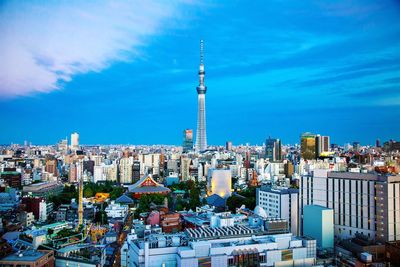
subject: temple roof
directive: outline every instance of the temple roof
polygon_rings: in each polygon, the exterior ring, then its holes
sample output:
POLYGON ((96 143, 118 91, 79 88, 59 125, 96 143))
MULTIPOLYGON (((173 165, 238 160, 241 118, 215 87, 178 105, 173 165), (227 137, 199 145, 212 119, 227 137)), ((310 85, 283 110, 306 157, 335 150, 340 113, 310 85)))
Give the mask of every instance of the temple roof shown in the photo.
POLYGON ((167 193, 171 191, 171 190, 158 183, 153 179, 151 175, 148 175, 143 177, 138 181, 135 184, 128 186, 129 192, 136 193, 167 193))

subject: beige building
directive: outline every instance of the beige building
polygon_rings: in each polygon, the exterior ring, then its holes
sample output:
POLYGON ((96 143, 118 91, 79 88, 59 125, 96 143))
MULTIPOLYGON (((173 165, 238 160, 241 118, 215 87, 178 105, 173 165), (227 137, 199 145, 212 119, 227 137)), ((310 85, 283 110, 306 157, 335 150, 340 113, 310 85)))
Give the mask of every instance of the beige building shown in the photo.
POLYGON ((307 205, 320 205, 334 210, 335 238, 348 238, 360 233, 383 242, 400 240, 400 176, 389 176, 372 173, 332 172, 325 170, 318 169, 313 171, 311 175, 302 175, 300 182, 300 217, 303 213, 302 208, 307 205))

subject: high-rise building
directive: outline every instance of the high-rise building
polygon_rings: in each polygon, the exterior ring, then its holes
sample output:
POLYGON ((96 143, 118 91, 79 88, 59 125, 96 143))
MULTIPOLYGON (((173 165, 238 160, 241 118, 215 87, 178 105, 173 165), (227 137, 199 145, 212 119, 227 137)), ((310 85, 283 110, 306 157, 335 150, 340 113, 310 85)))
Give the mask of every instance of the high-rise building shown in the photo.
POLYGON ((376 140, 376 145, 375 146, 379 148, 380 146, 381 148, 381 143, 379 138, 377 139, 376 140))
POLYGON ((191 159, 187 157, 181 157, 181 162, 180 166, 181 178, 182 181, 186 181, 190 179, 190 172, 191 159))
POLYGON ((133 181, 134 183, 141 179, 140 171, 140 162, 138 161, 134 161, 133 164, 133 181))
POLYGON ((374 173, 330 172, 328 170, 316 169, 309 175, 305 175, 300 178, 300 194, 299 198, 300 204, 300 218, 303 218, 305 205, 318 205, 329 208, 334 210, 334 228, 335 237, 342 238, 348 238, 353 237, 357 233, 361 233, 370 238, 374 238, 379 241, 383 242, 400 240, 400 207, 399 203, 400 195, 400 176, 381 175, 374 173))
POLYGON ((325 152, 329 152, 330 144, 330 137, 328 136, 324 136, 318 135, 314 138, 316 138, 315 142, 316 144, 316 149, 317 149, 316 153, 316 157, 318 157, 325 152))
POLYGON ((281 143, 280 139, 274 139, 269 137, 266 141, 266 144, 265 157, 271 161, 281 161, 282 159, 282 154, 281 143))
POLYGON ((79 134, 75 132, 71 134, 71 149, 74 150, 78 150, 79 148, 79 134))
POLYGON ((317 155, 316 154, 317 151, 316 146, 316 135, 308 132, 301 134, 301 157, 305 160, 309 160, 316 159, 317 155))
POLYGON ((67 152, 68 148, 68 139, 66 138, 67 139, 62 139, 58 144, 58 149, 63 152, 65 152, 63 153, 67 152))
POLYGON ((126 184, 130 184, 132 183, 133 169, 133 157, 123 157, 125 158, 121 158, 119 166, 120 174, 120 183, 126 184))
POLYGON ((183 152, 187 152, 193 149, 193 130, 191 129, 185 129, 183 132, 183 152))
POLYGON ((361 147, 360 142, 356 141, 354 141, 353 144, 353 150, 355 151, 359 151, 361 147))
POLYGON ((46 172, 51 173, 55 176, 59 175, 58 174, 57 163, 58 165, 57 159, 53 158, 46 160, 46 164, 45 168, 46 172))
POLYGON ((232 149, 232 142, 231 141, 227 141, 226 144, 226 149, 227 151, 231 151, 232 149))
POLYGON ((199 85, 197 86, 198 100, 198 116, 197 120, 196 139, 196 151, 201 152, 207 150, 206 122, 206 118, 205 101, 205 96, 207 89, 204 82, 204 78, 205 74, 203 58, 203 40, 201 40, 200 45, 200 55, 199 78, 199 85))

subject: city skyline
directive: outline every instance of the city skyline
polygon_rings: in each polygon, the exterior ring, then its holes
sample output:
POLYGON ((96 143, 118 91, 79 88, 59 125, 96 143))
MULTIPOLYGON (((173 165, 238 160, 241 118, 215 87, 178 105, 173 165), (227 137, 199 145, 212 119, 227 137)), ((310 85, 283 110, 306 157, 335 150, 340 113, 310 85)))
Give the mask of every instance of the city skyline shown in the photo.
POLYGON ((212 89, 207 95, 207 140, 212 145, 222 145, 229 139, 235 144, 262 144, 268 136, 279 138, 283 144, 299 143, 302 132, 311 132, 330 136, 332 143, 342 144, 359 141, 363 144, 373 144, 378 137, 383 142, 390 139, 399 139, 400 126, 397 122, 400 115, 399 65, 400 59, 399 17, 400 5, 392 0, 379 3, 371 1, 338 2, 334 4, 308 3, 305 7, 293 1, 283 3, 278 1, 249 3, 231 2, 220 3, 210 2, 202 3, 179 1, 171 5, 141 2, 133 8, 130 3, 97 5, 95 14, 90 12, 95 4, 85 3, 57 3, 3 2, 0 6, 0 57, 4 59, 0 64, 0 111, 2 118, 0 144, 23 143, 25 139, 35 144, 53 144, 76 130, 81 135, 81 144, 181 144, 181 134, 184 129, 196 129, 197 106, 195 89, 198 64, 198 41, 203 38, 207 45, 207 85, 212 89), (143 27, 135 26, 139 21, 143 27), (66 24, 72 18, 74 23, 66 24))

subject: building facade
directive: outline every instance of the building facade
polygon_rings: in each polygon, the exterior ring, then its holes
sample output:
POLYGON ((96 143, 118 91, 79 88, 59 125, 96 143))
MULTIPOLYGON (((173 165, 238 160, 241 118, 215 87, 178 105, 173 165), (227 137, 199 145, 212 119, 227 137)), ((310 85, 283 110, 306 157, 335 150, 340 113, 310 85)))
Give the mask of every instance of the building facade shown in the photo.
POLYGON ((192 150, 193 148, 193 130, 191 129, 185 129, 183 132, 183 145, 182 143, 183 148, 183 152, 185 153, 192 150))
POLYGON ((400 240, 400 176, 393 176, 381 175, 374 173, 330 172, 326 170, 316 169, 309 175, 303 175, 300 180, 300 215, 303 216, 303 208, 307 205, 318 205, 333 209, 334 213, 335 237, 340 238, 348 238, 352 237, 357 233, 361 233, 369 237, 383 242, 400 240))
POLYGON ((133 158, 131 157, 124 157, 120 159, 119 167, 120 183, 125 184, 131 184, 133 180, 132 181, 133 173, 133 158))
POLYGON ((268 217, 277 218, 281 218, 287 220, 289 225, 289 229, 293 235, 298 235, 299 231, 298 198, 299 193, 298 189, 286 188, 273 188, 269 186, 262 186, 259 188, 257 188, 256 195, 256 203, 265 210, 268 217))
POLYGON ((281 141, 278 139, 268 138, 266 141, 265 154, 265 158, 270 160, 271 161, 281 161, 282 159, 282 154, 281 141))
POLYGON ((236 266, 312 266, 315 264, 316 252, 316 241, 311 239, 303 239, 295 237, 289 233, 283 233, 269 234, 258 229, 253 229, 243 225, 234 225, 236 226, 214 227, 209 227, 185 230, 185 232, 177 234, 150 234, 146 240, 147 241, 139 240, 135 234, 128 235, 127 240, 121 250, 121 266, 142 266, 146 267, 161 266, 217 266, 221 267, 236 266))
POLYGON ((316 135, 308 132, 301 134, 301 141, 300 139, 301 149, 301 158, 303 158, 305 160, 309 160, 316 159, 317 155, 316 140, 316 135))
POLYGON ((314 205, 308 205, 304 207, 304 228, 303 233, 305 236, 309 236, 317 240, 317 247, 324 249, 334 249, 334 231, 333 210, 322 206, 314 205))

